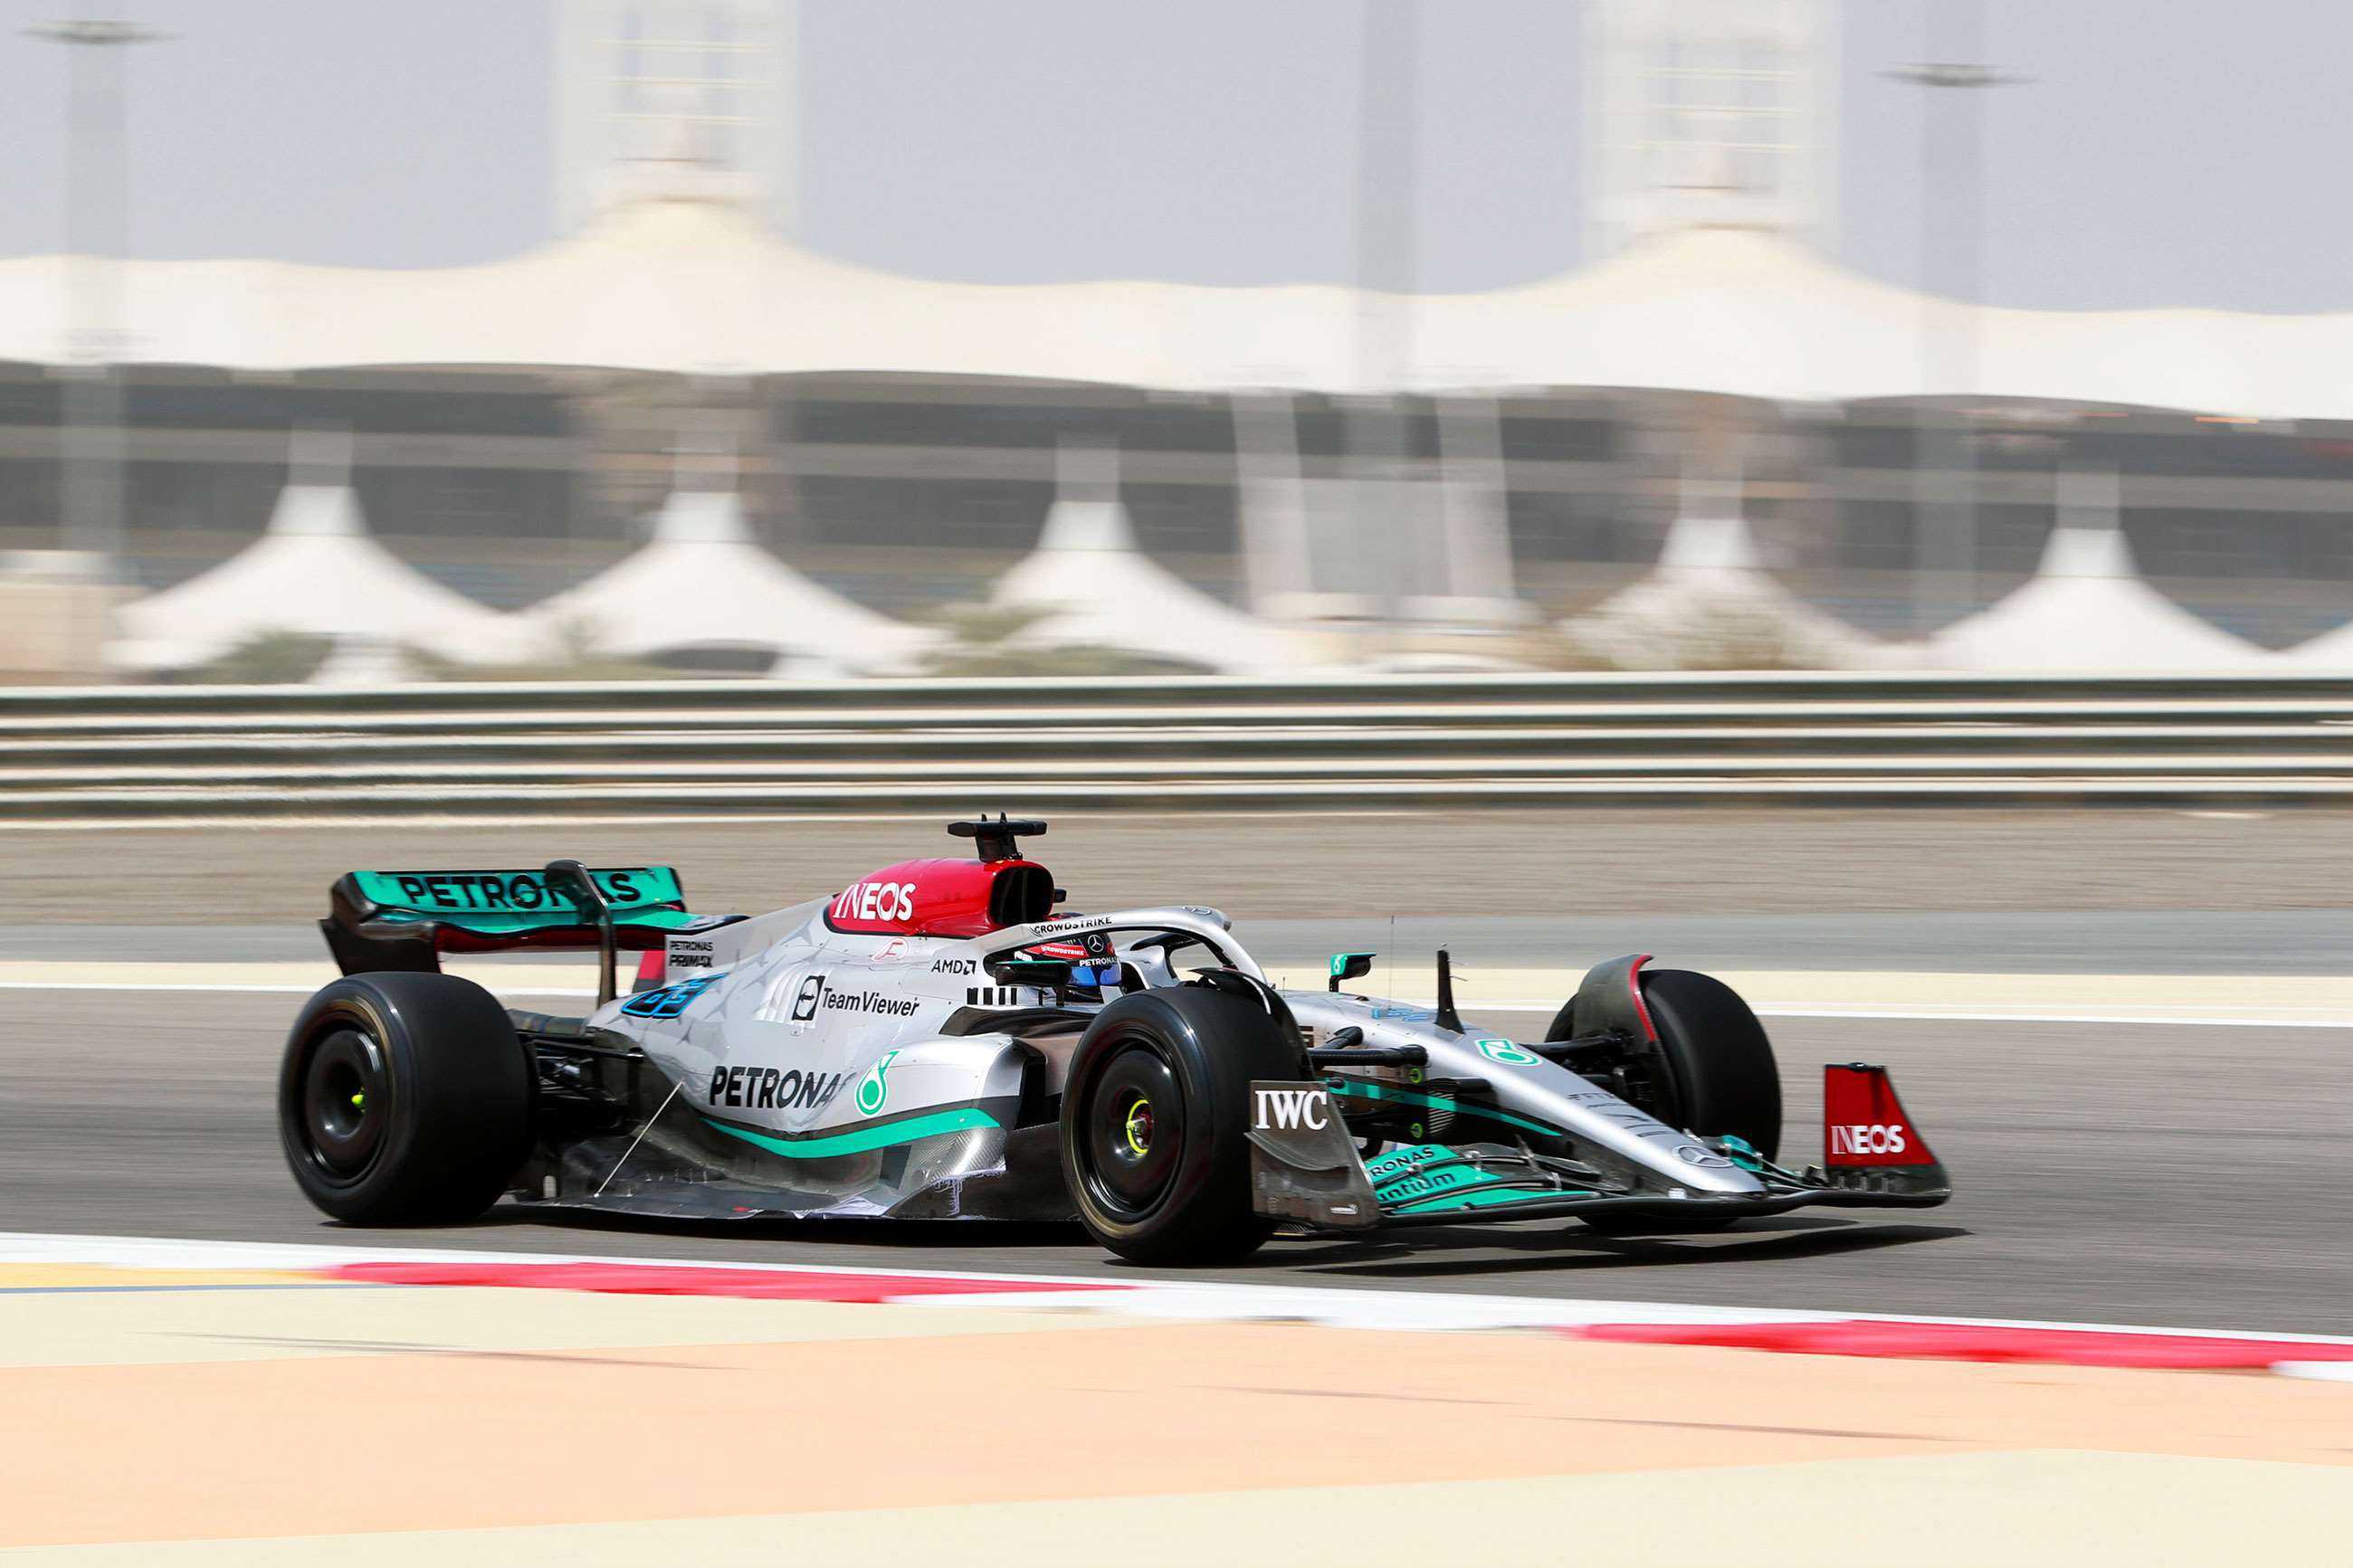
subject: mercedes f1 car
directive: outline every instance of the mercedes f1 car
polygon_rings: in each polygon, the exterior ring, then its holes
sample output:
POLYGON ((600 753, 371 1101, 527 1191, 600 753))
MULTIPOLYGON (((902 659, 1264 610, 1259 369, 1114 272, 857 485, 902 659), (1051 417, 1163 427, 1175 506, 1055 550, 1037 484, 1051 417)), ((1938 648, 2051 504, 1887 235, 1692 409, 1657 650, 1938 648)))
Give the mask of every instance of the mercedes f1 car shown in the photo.
POLYGON ((1441 952, 1432 1006, 1353 994, 1371 954, 1335 954, 1324 990, 1277 988, 1215 910, 1184 905, 1084 915, 1055 912, 1064 894, 1018 845, 1047 825, 1002 817, 951 824, 977 857, 914 859, 883 868, 827 897, 757 917, 688 913, 677 874, 665 868, 348 873, 334 883, 323 931, 343 975, 311 996, 291 1028, 278 1089, 282 1142, 298 1184, 329 1215, 363 1226, 458 1222, 500 1201, 695 1219, 831 1215, 1079 1220, 1105 1248, 1143 1262, 1206 1262, 1246 1254, 1282 1226, 1315 1233, 1565 1216, 1609 1231, 1686 1233, 1805 1205, 1921 1206, 1945 1202, 1950 1184, 1878 1066, 1828 1067, 1824 1160, 1802 1171, 1778 1163, 1782 1106, 1773 1050, 1752 1011, 1723 983, 1625 956, 1595 965, 1539 1040, 1512 1040, 1462 1024, 1441 952), (598 951, 603 994, 586 1017, 505 1008, 478 984, 439 971, 441 955, 550 948, 598 951), (617 953, 641 953, 636 990, 618 994, 617 953))

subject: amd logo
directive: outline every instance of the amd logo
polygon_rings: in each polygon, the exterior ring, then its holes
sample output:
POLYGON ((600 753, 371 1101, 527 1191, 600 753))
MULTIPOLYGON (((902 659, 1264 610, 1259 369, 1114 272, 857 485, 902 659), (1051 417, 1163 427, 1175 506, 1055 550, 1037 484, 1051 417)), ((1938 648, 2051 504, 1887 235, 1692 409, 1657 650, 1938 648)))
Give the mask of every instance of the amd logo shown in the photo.
POLYGON ((1906 1131, 1903 1124, 1833 1124, 1830 1127, 1831 1156, 1901 1153, 1907 1151, 1906 1131))
POLYGON ((1281 1089, 1255 1088, 1253 1129, 1264 1131, 1293 1129, 1322 1131, 1330 1126, 1330 1100, 1323 1089, 1281 1089))

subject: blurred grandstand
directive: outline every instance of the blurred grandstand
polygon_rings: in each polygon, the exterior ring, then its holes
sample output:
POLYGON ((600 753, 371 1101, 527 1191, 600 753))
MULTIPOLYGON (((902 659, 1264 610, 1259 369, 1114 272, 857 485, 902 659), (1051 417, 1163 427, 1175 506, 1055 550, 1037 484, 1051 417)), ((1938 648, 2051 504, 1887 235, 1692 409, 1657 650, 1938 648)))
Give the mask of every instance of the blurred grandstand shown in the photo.
MULTIPOLYGON (((2027 659, 2012 637, 1936 634, 2022 587, 2045 558, 2153 589, 2216 635, 2178 660, 2212 667, 2316 640, 2341 620, 2353 500, 2353 391, 2335 370, 2353 347, 2353 314, 2293 318, 2186 310, 2067 313, 1973 308, 1966 389, 1933 383, 1920 342, 1932 301, 1835 268, 1812 247, 1830 124, 1819 114, 1814 7, 1797 0, 1725 10, 1633 2, 1596 7, 1620 79, 1705 46, 1743 60, 1744 114, 1780 128, 1764 157, 1736 116, 1683 114, 1630 133, 1620 100, 1598 94, 1596 145, 1664 144, 1679 163, 1616 166, 1601 198, 1613 249, 1576 272, 1491 293, 1366 299, 1338 287, 1207 288, 1144 281, 1007 288, 892 277, 831 261, 782 238, 747 139, 712 131, 755 116, 744 66, 696 88, 646 66, 643 99, 577 109, 582 126, 626 121, 629 136, 575 137, 578 228, 549 246, 492 265, 421 271, 34 256, 0 261, 0 601, 50 604, 111 571, 128 595, 184 585, 251 548, 307 479, 289 467, 303 431, 347 437, 345 529, 482 607, 537 613, 645 546, 659 516, 677 550, 677 491, 716 494, 731 546, 756 545, 856 626, 858 608, 956 635, 1039 546, 1055 504, 1108 506, 1088 536, 1261 622, 1236 644, 1324 661, 1456 664, 1888 662, 1832 652, 1895 638, 1894 661, 2027 659), (123 432, 119 559, 80 566, 67 503, 74 278, 93 265, 112 270, 123 432), (1678 521, 1757 634, 1679 656, 1669 634, 1555 639, 1550 629, 1672 568, 1678 521), (1972 524, 1957 544, 1924 549, 1924 510, 1966 494, 1972 524), (1369 381, 1364 320, 1377 309, 1412 350, 1369 381), (1106 493, 1057 491, 1076 451, 1114 455, 1106 493), (2094 549, 2051 551, 2064 496, 2094 549), (715 454, 681 487, 682 454, 715 454)), ((809 668, 806 638, 698 647, 691 599, 677 600, 678 637, 630 626, 628 647, 484 637, 491 662, 545 668, 619 655, 654 668, 809 668)), ((831 668, 904 668, 925 639, 892 631, 852 641, 831 668)), ((167 673, 205 665, 120 632, 106 638, 117 673, 167 673)), ((97 656, 49 641, 15 652, 24 673, 59 679, 97 656)), ((612 22, 613 0, 567 12, 566 46, 575 58, 612 22)), ((2101 647, 2096 614, 2078 647, 2041 646, 2042 663, 2141 658, 2101 647)), ((1134 649, 1156 666, 1188 662, 1166 636, 1134 649)), ((418 631, 394 619, 351 632, 379 644, 418 631)), ((1068 620, 1101 645, 1119 609, 1068 620)), ((1681 69, 1675 91, 1709 91, 1705 70, 1681 69)), ((268 603, 232 629, 267 632, 268 603)))

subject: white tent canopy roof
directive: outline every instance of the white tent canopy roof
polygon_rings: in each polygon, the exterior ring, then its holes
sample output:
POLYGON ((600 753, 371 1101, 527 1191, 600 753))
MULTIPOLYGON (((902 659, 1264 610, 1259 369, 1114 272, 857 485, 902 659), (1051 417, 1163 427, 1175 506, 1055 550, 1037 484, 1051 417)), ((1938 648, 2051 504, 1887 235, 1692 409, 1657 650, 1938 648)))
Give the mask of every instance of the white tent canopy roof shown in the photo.
POLYGON ((1938 668, 2013 672, 2226 671, 2269 661, 2278 657, 2211 625, 2167 598, 2139 576, 2126 539, 2114 526, 2063 524, 2052 531, 2036 576, 1989 608, 1957 622, 1930 640, 1928 663, 1938 668))
POLYGON ((669 495, 648 545, 579 586, 544 600, 522 614, 545 648, 560 647, 575 628, 591 648, 631 657, 683 647, 723 646, 774 649, 798 674, 896 672, 937 636, 890 619, 809 581, 753 542, 738 495, 732 490, 677 490, 669 495))
POLYGON ((2353 673, 2353 623, 2347 623, 2275 655, 2288 668, 2341 674, 2353 673))
POLYGON ((990 595, 993 605, 1045 611, 1014 636, 1013 642, 1032 647, 1082 646, 1115 648, 1190 663, 1220 671, 1256 672, 1295 667, 1304 661, 1294 636, 1212 598, 1155 563, 1137 549, 1124 508, 1116 500, 1075 500, 1067 493, 1050 510, 1038 548, 998 580, 990 595))
MULTIPOLYGON (((493 264, 429 270, 367 270, 244 260, 119 262, 127 359, 264 370, 348 365, 586 365, 708 374, 858 371, 1046 378, 1170 388, 1272 386, 1358 390, 1357 296, 1334 287, 1216 288, 1134 281, 1025 286, 960 284, 893 276, 843 265, 779 241, 723 202, 646 197, 612 209, 577 235, 493 264)), ((1757 230, 1693 229, 1636 245, 1596 267, 1518 287, 1471 294, 1416 296, 1406 308, 1417 353, 1408 384, 1428 390, 1525 385, 1630 385, 1829 402, 1952 391, 1923 384, 1921 297, 1837 268, 1790 240, 1757 230)), ((2353 417, 2353 381, 2334 369, 2353 355, 2353 313, 2278 316, 2189 310, 2068 312, 1985 308, 1978 313, 1976 394, 2170 406, 2265 416, 2353 417)), ((69 258, 47 255, 0 260, 0 359, 54 363, 64 359, 69 258)))
POLYGON ((282 489, 264 536, 230 559, 182 584, 131 603, 120 611, 121 639, 108 648, 108 662, 126 669, 174 669, 203 664, 264 633, 293 633, 373 643, 411 645, 461 662, 493 662, 516 656, 522 643, 512 620, 444 586, 401 561, 366 534, 355 496, 346 484, 298 481, 282 489))
POLYGON ((1658 564, 1651 573, 1562 625, 1569 640, 1633 668, 1715 668, 1746 654, 1820 668, 1883 668, 1912 661, 1913 649, 1881 641, 1814 608, 1767 574, 1746 519, 1736 513, 1712 515, 1686 513, 1672 523, 1658 564))

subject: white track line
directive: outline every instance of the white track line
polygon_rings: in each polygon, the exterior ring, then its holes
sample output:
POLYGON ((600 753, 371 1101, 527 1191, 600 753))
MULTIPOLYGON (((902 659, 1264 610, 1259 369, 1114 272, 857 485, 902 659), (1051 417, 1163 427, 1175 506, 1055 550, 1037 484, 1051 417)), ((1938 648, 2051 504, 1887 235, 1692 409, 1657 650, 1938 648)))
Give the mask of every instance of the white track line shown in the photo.
MULTIPOLYGON (((2293 1028, 2353 1028, 2353 1018, 2274 1018, 2202 1015, 2133 1015, 2042 1013, 2014 1011, 1943 1011, 1887 1005, 1865 1005, 1853 1007, 1819 1008, 1788 1007, 1760 1001, 1752 1006, 1759 1017, 1937 1022, 1970 1022, 2126 1026, 2288 1027, 2293 1028)), ((1461 1005, 1470 1012, 1554 1013, 1557 1003, 1496 1003, 1467 1002, 1461 1005)))
MULTIPOLYGON (((40 1233, 0 1233, 0 1264, 57 1264, 196 1270, 311 1270, 360 1263, 591 1264, 651 1268, 665 1267, 1038 1285, 1037 1292, 913 1295, 903 1300, 926 1308, 1062 1308, 1162 1319, 1303 1321, 1336 1326, 1449 1331, 1506 1329, 1538 1330, 1627 1323, 1723 1325, 1854 1321, 2232 1340, 2250 1339, 2314 1345, 2353 1345, 2353 1337, 2257 1331, 2196 1329, 2070 1321, 1911 1315, 1847 1310, 1753 1308, 1692 1303, 1546 1298, 1366 1288, 1355 1289, 1090 1275, 1082 1276, 698 1258, 184 1240, 40 1233), (1081 1289, 1109 1284, 1123 1289, 1081 1289)), ((2300 1368, 2353 1363, 2284 1363, 2300 1368)), ((2305 1375, 2343 1377, 2332 1370, 2305 1375)))

